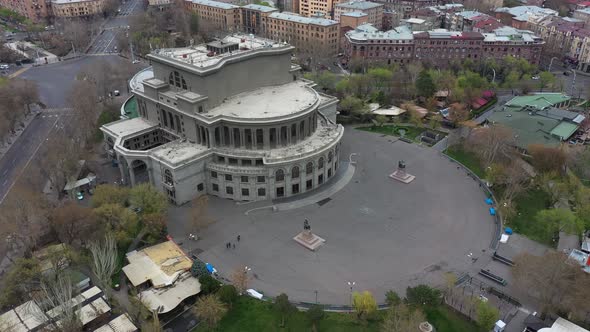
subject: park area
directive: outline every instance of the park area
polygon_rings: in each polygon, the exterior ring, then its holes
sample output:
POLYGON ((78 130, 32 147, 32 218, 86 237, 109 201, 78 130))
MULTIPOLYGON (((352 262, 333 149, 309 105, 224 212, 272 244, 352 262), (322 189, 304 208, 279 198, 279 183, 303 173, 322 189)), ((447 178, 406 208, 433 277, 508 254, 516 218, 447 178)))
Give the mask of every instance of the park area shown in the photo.
POLYGON ((423 143, 428 144, 442 139, 447 134, 430 128, 410 125, 393 125, 387 124, 387 125, 358 127, 355 129, 374 133, 395 136, 418 143, 423 143), (428 143, 423 141, 422 138, 423 134, 429 138, 428 143))

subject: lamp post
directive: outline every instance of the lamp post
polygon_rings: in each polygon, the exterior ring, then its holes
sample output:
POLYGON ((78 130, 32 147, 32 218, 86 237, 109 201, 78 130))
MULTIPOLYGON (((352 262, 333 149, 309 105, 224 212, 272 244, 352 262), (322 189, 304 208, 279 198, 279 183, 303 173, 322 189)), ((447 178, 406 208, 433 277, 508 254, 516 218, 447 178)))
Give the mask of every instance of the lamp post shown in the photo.
POLYGON ((571 90, 570 94, 573 98, 574 96, 574 92, 576 80, 576 71, 573 69, 571 69, 571 71, 573 74, 573 78, 571 86, 571 90))
POLYGON ((352 314, 352 295, 353 287, 355 286, 356 282, 354 281, 348 281, 347 283, 350 288, 350 311, 352 314))
POLYGON ((556 59, 556 57, 552 57, 550 61, 550 63, 548 67, 548 72, 552 72, 551 71, 552 64, 554 59, 556 59))

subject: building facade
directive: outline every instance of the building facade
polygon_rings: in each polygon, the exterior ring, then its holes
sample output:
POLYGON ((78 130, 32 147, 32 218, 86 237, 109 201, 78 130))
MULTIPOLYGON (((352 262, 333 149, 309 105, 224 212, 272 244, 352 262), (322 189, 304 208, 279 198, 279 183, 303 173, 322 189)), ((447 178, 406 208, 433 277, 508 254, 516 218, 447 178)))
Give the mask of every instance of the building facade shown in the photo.
POLYGON ((304 17, 296 14, 284 12, 280 13, 274 12, 268 16, 267 32, 266 36, 271 39, 285 41, 297 48, 300 53, 304 53, 310 57, 314 57, 321 58, 331 56, 338 53, 339 47, 339 26, 338 22, 331 20, 319 18, 304 17))
POLYGON ((382 32, 368 25, 364 25, 346 33, 342 47, 347 58, 373 62, 390 63, 395 62, 406 63, 417 60, 423 62, 429 62, 438 67, 447 67, 451 62, 468 60, 477 61, 488 59, 500 59, 510 56, 518 58, 523 58, 533 64, 539 64, 543 40, 529 32, 507 27, 497 29, 492 33, 450 31, 443 29, 413 33, 405 26, 382 32))
POLYGON ((63 17, 67 18, 76 17, 83 17, 95 15, 102 14, 104 8, 105 0, 52 0, 52 12, 55 17, 63 17))
POLYGON ((348 27, 352 29, 354 29, 359 26, 368 23, 368 15, 364 13, 358 12, 352 12, 350 13, 345 13, 341 14, 339 24, 340 22, 341 32, 341 36, 343 35, 342 30, 342 28, 346 28, 348 27))
POLYGON ((367 22, 371 24, 378 29, 382 29, 383 17, 383 12, 384 6, 381 4, 365 1, 351 1, 349 2, 339 3, 334 6, 334 20, 340 23, 341 19, 340 18, 342 14, 347 13, 359 12, 367 15, 367 22))
POLYGON ((136 74, 130 85, 137 99, 140 118, 122 120, 102 126, 107 151, 118 163, 122 179, 132 185, 142 182, 149 182, 168 195, 170 201, 180 205, 205 193, 235 200, 258 200, 288 197, 310 191, 326 183, 337 171, 340 158, 340 143, 343 133, 343 127, 335 123, 337 99, 317 92, 312 88, 313 83, 299 78, 299 66, 291 64, 292 45, 245 35, 233 35, 212 43, 179 49, 160 49, 148 55, 153 67, 136 74))
POLYGON ((265 6, 253 4, 248 5, 240 7, 241 17, 241 24, 243 32, 261 35, 266 35, 266 27, 268 15, 274 12, 277 12, 278 10, 272 7, 265 6))
POLYGON ((185 4, 186 8, 196 13, 200 19, 213 27, 224 31, 235 32, 240 31, 241 27, 241 16, 240 7, 232 4, 222 2, 207 0, 185 0, 185 4))
POLYGON ((0 0, 0 6, 11 10, 18 13, 34 22, 41 23, 47 21, 51 15, 51 2, 48 0, 0 0))
POLYGON ((315 17, 332 18, 333 12, 334 0, 299 0, 299 9, 298 13, 303 16, 308 17, 315 17))

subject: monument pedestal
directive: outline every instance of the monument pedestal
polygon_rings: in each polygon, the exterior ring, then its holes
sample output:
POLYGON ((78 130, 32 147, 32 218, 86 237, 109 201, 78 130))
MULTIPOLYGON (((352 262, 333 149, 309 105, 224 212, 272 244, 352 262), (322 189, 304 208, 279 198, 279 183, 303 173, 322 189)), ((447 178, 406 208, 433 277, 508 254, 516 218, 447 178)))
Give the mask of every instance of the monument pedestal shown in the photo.
POLYGON ((310 250, 314 251, 323 244, 324 244, 325 240, 322 238, 312 233, 311 230, 304 230, 295 236, 293 239, 301 245, 305 247, 310 250))
POLYGON ((390 174, 389 177, 397 180, 404 183, 409 183, 415 179, 415 176, 407 173, 402 169, 397 169, 397 170, 390 174))

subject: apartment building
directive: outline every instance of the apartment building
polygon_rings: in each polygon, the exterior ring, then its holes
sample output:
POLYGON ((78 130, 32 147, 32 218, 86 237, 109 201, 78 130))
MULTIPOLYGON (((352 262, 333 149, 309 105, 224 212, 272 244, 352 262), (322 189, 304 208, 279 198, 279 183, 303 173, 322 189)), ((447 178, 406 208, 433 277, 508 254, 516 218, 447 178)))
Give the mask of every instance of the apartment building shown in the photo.
POLYGON ((573 18, 579 19, 583 21, 586 25, 590 25, 590 8, 586 7, 588 8, 579 9, 574 11, 573 16, 573 18))
POLYGON ((279 11, 276 8, 265 6, 253 4, 242 6, 240 10, 241 14, 241 23, 242 31, 249 33, 262 35, 266 35, 266 27, 268 15, 274 12, 279 11))
POLYGON ((299 13, 300 1, 298 0, 278 0, 277 3, 280 9, 281 7, 282 11, 284 11, 288 12, 299 13))
POLYGON ((438 67, 447 67, 451 62, 468 60, 475 61, 486 59, 501 59, 508 56, 525 59, 534 64, 539 64, 543 40, 528 31, 520 30, 510 27, 499 28, 490 33, 484 33, 464 31, 450 31, 442 29, 413 33, 405 26, 383 32, 368 26, 359 26, 355 30, 347 32, 342 47, 347 58, 360 58, 370 62, 396 62, 405 63, 417 60, 423 62, 429 62, 438 67))
POLYGON ((280 13, 274 12, 268 15, 267 26, 267 37, 272 39, 285 41, 296 47, 299 52, 307 54, 311 57, 322 57, 334 55, 338 52, 339 46, 339 23, 329 19, 306 17, 292 13, 284 12, 280 13))
MULTIPOLYGON (((368 23, 368 15, 364 13, 360 12, 352 12, 348 13, 345 13, 341 14, 340 19, 340 24, 341 30, 344 28, 349 28, 354 29, 361 25, 368 23)), ((341 35, 342 37, 342 32, 341 35)))
POLYGON ((66 18, 79 17, 83 17, 101 14, 104 8, 105 0, 52 0, 52 12, 55 17, 62 17, 66 18))
POLYGON ((558 16, 558 12, 554 10, 548 8, 544 8, 536 6, 519 6, 515 7, 510 8, 506 7, 496 8, 495 13, 496 18, 506 25, 508 25, 518 29, 526 29, 530 20, 535 19, 541 18, 549 16, 558 16))
POLYGON ((347 13, 358 12, 362 13, 367 14, 367 22, 371 24, 378 29, 382 29, 383 17, 383 12, 384 8, 383 4, 365 1, 348 1, 350 2, 339 3, 334 6, 334 20, 340 23, 340 18, 342 14, 347 13))
POLYGON ((577 61, 580 54, 579 45, 580 41, 590 33, 582 20, 571 18, 565 18, 557 16, 548 16, 540 18, 530 18, 528 28, 541 37, 545 42, 543 52, 548 56, 555 56, 561 59, 565 56, 571 58, 572 62, 577 61))
POLYGON ((212 25, 214 28, 226 31, 235 32, 241 30, 241 14, 240 7, 232 4, 208 0, 186 0, 185 3, 186 8, 196 12, 200 19, 205 22, 212 25))
POLYGON ((34 22, 39 23, 46 22, 51 14, 51 2, 48 0, 0 0, 0 7, 6 8, 18 13, 34 22))
POLYGON ((308 17, 316 17, 331 18, 333 14, 333 6, 339 0, 299 0, 299 8, 298 13, 303 16, 308 17))

